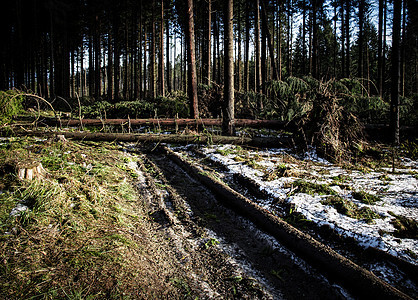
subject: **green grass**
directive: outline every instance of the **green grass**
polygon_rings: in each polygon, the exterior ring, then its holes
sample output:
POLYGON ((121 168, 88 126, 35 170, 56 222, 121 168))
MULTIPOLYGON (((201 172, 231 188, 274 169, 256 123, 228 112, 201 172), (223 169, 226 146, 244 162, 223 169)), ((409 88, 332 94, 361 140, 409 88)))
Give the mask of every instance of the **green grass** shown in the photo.
POLYGON ((167 295, 167 291, 176 298, 180 296, 180 291, 171 283, 165 280, 168 273, 160 274, 161 264, 172 259, 154 240, 155 233, 149 234, 146 209, 134 184, 134 171, 124 166, 131 160, 109 143, 94 144, 70 142, 64 144, 52 142, 38 142, 32 138, 12 138, 5 147, 0 147, 0 249, 0 294, 7 299, 73 299, 124 298, 123 294, 135 295, 135 287, 141 287, 144 295, 156 298, 160 295, 167 295), (15 167, 17 163, 33 160, 41 162, 47 172, 47 176, 41 180, 17 180, 15 167), (29 207, 29 211, 10 218, 10 212, 17 204, 22 202, 29 207))
POLYGON ((336 182, 341 183, 345 183, 351 180, 350 176, 342 174, 337 175, 339 176, 334 176, 330 178, 336 182))
POLYGON ((312 221, 307 219, 306 218, 303 214, 292 209, 291 208, 289 212, 287 215, 284 219, 286 222, 298 228, 303 229, 307 229, 312 225, 312 221))
POLYGON ((381 201, 381 199, 377 196, 371 194, 364 191, 355 191, 353 192, 352 193, 352 197, 357 200, 361 201, 362 203, 369 204, 371 205, 376 203, 377 202, 381 201))
POLYGON ((285 164, 279 164, 278 166, 271 171, 267 171, 267 169, 264 173, 263 178, 264 181, 271 181, 275 180, 279 178, 288 176, 289 172, 289 170, 291 170, 292 169, 285 164))
POLYGON ((418 223, 416 220, 402 216, 396 215, 396 214, 392 212, 388 212, 394 219, 391 220, 391 224, 395 227, 396 231, 392 234, 396 237, 403 238, 417 239, 418 237, 418 223))
POLYGON ((328 186, 330 185, 324 184, 320 184, 309 182, 301 179, 297 179, 299 180, 294 181, 292 185, 297 189, 292 193, 305 193, 311 195, 334 195, 337 193, 328 186))
POLYGON ((339 213, 355 219, 360 219, 365 221, 370 224, 374 223, 374 219, 382 218, 380 215, 370 209, 371 208, 365 207, 359 208, 357 204, 349 200, 343 198, 339 196, 334 195, 326 198, 326 199, 320 202, 324 205, 328 205, 334 207, 339 213))
POLYGON ((210 238, 204 245, 206 249, 208 249, 217 245, 220 243, 217 239, 213 238, 210 238))

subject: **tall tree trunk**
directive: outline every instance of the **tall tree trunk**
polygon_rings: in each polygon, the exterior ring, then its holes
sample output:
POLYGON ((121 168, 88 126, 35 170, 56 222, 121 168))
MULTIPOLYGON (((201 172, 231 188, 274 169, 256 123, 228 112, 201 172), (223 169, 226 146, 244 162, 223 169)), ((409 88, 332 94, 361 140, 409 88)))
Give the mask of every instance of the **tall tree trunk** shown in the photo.
POLYGON ((277 38, 278 50, 277 48, 278 56, 278 76, 280 81, 282 78, 282 24, 281 19, 282 3, 280 0, 276 0, 278 1, 278 16, 277 25, 278 29, 277 32, 278 36, 277 38))
POLYGON ((128 73, 128 68, 129 48, 129 36, 128 23, 126 19, 125 24, 124 37, 125 39, 124 43, 125 51, 123 57, 124 57, 123 62, 123 100, 128 100, 129 79, 128 73))
POLYGON ((377 78, 377 83, 378 93, 381 98, 383 95, 383 12, 384 0, 379 0, 378 12, 378 57, 377 78))
POLYGON ((267 43, 267 39, 266 30, 264 26, 261 26, 261 52, 261 56, 260 61, 261 59, 261 89, 263 94, 266 94, 266 87, 265 83, 267 82, 267 49, 266 45, 267 43))
POLYGON ((345 35, 345 19, 344 8, 345 0, 341 0, 340 6, 341 26, 340 30, 341 32, 341 76, 344 77, 345 77, 346 73, 346 67, 345 62, 346 64, 345 53, 345 40, 346 42, 345 35))
POLYGON ((217 71, 217 45, 219 48, 219 35, 217 23, 216 12, 213 12, 213 14, 215 14, 213 22, 214 39, 213 48, 212 62, 213 70, 213 78, 215 82, 219 83, 219 80, 217 76, 218 72, 217 71))
POLYGON ((185 42, 182 34, 180 37, 180 58, 179 73, 180 71, 179 80, 179 89, 184 91, 184 87, 183 83, 185 82, 184 77, 183 79, 184 75, 183 68, 184 60, 187 60, 187 54, 185 54, 184 47, 185 42))
POLYGON ((364 4, 365 6, 364 0, 359 0, 359 12, 358 16, 359 26, 359 30, 358 51, 358 73, 357 75, 360 79, 364 77, 363 65, 363 61, 364 41, 364 35, 363 31, 364 23, 364 4))
POLYGON ((138 14, 135 10, 134 14, 134 18, 133 22, 134 32, 133 37, 134 35, 135 39, 133 43, 133 47, 134 65, 133 87, 134 94, 133 95, 133 99, 135 100, 139 99, 140 73, 141 68, 139 68, 141 61, 139 54, 141 48, 140 43, 140 36, 139 32, 140 26, 140 20, 138 16, 138 14))
MULTIPOLYGON (((184 47, 183 52, 185 56, 183 59, 183 63, 182 65, 183 71, 182 69, 183 75, 183 82, 182 80, 183 90, 184 92, 188 93, 188 84, 189 74, 187 69, 188 67, 188 49, 187 51, 188 44, 187 44, 188 42, 185 37, 184 42, 184 47)), ((197 77, 197 74, 196 75, 197 77)), ((196 79, 197 81, 197 78, 196 79)))
POLYGON ((290 74, 291 62, 291 22, 292 15, 291 4, 291 0, 288 0, 286 1, 287 5, 287 26, 286 53, 286 62, 287 66, 286 67, 288 75, 291 76, 290 74))
POLYGON ((148 94, 148 85, 147 87, 148 79, 148 75, 149 69, 148 71, 147 65, 148 61, 147 60, 148 42, 147 29, 145 26, 144 31, 144 43, 143 48, 144 46, 143 59, 143 65, 144 63, 143 70, 143 81, 144 97, 150 96, 148 94))
POLYGON ((402 38, 400 48, 400 67, 401 79, 400 77, 401 95, 405 97, 405 72, 406 64, 405 66, 406 60, 405 62, 406 52, 405 54, 406 48, 406 10, 407 2, 408 1, 404 0, 402 2, 403 7, 402 20, 402 38))
MULTIPOLYGON (((23 34, 22 21, 23 16, 22 13, 22 0, 16 0, 16 26, 16 37, 17 41, 15 49, 17 56, 15 64, 15 87, 19 89, 23 88, 25 83, 24 76, 25 72, 24 63, 24 55, 23 51, 25 47, 23 46, 24 44, 23 34)), ((52 17, 52 8, 51 11, 51 33, 53 32, 52 17)), ((51 46, 52 44, 52 36, 51 38, 51 46)))
POLYGON ((261 0, 262 12, 262 21, 264 29, 266 33, 267 40, 269 51, 273 72, 273 78, 274 80, 278 80, 278 74, 274 56, 274 52, 272 38, 270 31, 268 27, 268 23, 266 11, 266 7, 265 0, 261 0))
POLYGON ((138 77, 139 99, 143 99, 144 95, 143 94, 143 46, 143 37, 142 33, 143 29, 143 23, 142 0, 140 2, 140 13, 139 20, 138 41, 138 48, 139 53, 138 62, 138 73, 139 79, 138 77))
POLYGON ((114 69, 113 62, 113 45, 114 41, 113 40, 113 36, 111 31, 109 31, 108 34, 108 65, 107 67, 108 71, 107 78, 108 82, 107 97, 109 102, 112 102, 114 97, 114 93, 113 84, 114 78, 113 74, 114 69))
POLYGON ((96 16, 95 19, 95 29, 93 39, 94 46, 95 60, 95 88, 94 93, 95 99, 99 99, 101 96, 101 66, 100 62, 101 58, 100 35, 100 21, 98 16, 96 16))
MULTIPOLYGON (((86 92, 85 83, 85 76, 84 63, 84 47, 85 46, 81 45, 80 50, 80 77, 81 97, 84 97, 86 92)), ((46 90, 45 91, 46 93, 46 90)))
MULTIPOLYGON (((309 74, 312 75, 313 75, 313 44, 312 40, 313 32, 313 15, 312 11, 309 12, 309 16, 308 29, 309 27, 308 36, 308 48, 309 66, 309 74)), ((312 0, 315 1, 317 0, 312 0)))
POLYGON ((71 76, 70 80, 71 86, 71 93, 70 93, 72 98, 75 98, 76 84, 75 66, 75 50, 72 50, 71 53, 71 76))
POLYGON ((161 14, 160 16, 161 20, 160 27, 160 31, 159 36, 160 34, 159 45, 159 89, 160 95, 164 97, 165 96, 165 92, 164 65, 164 42, 163 44, 164 38, 164 0, 161 0, 161 14))
POLYGON ((211 34, 212 24, 211 26, 212 20, 212 4, 211 0, 207 0, 206 15, 205 25, 203 31, 205 38, 202 39, 202 47, 203 47, 202 51, 203 55, 202 64, 202 71, 203 83, 207 85, 211 85, 211 34))
POLYGON ((210 85, 211 85, 211 50, 212 38, 211 40, 212 32, 212 0, 208 0, 208 20, 207 24, 208 28, 207 39, 207 63, 208 61, 207 70, 207 75, 206 73, 207 79, 207 84, 210 85))
POLYGON ((245 85, 244 89, 247 93, 249 90, 249 49, 250 31, 249 10, 249 1, 246 1, 246 7, 245 28, 245 40, 244 69, 244 85, 245 85))
POLYGON ((393 27, 392 34, 393 38, 392 43, 392 59, 391 82, 391 87, 390 120, 392 135, 392 140, 395 145, 399 145, 399 103, 400 99, 399 95, 400 91, 400 41, 401 19, 401 1, 394 1, 393 14, 393 27))
POLYGON ((351 10, 350 1, 352 0, 346 0, 346 13, 345 26, 346 34, 345 32, 346 42, 346 77, 349 78, 351 74, 350 69, 350 14, 351 10))
POLYGON ((302 25, 302 72, 305 76, 306 72, 306 4, 305 0, 303 0, 303 8, 302 25))
POLYGON ((195 51, 194 15, 193 8, 193 0, 187 0, 187 16, 188 18, 186 35, 187 41, 188 73, 188 94, 191 110, 190 108, 192 118, 199 118, 198 102, 197 93, 197 76, 196 72, 195 51))
MULTIPOLYGON (((53 20, 53 12, 51 7, 50 14, 50 24, 51 28, 50 37, 50 70, 49 74, 50 82, 50 90, 49 94, 52 100, 56 97, 55 88, 55 40, 54 42, 55 36, 55 28, 53 20)), ((92 51, 89 51, 89 54, 92 53, 92 51)), ((90 65, 90 60, 89 63, 90 65)))
MULTIPOLYGON (((177 71, 176 73, 177 65, 177 50, 176 52, 177 47, 175 46, 173 50, 174 54, 173 61, 173 71, 172 73, 173 89, 175 92, 178 88, 177 79, 177 71)), ((174 45, 177 45, 177 36, 175 33, 174 38, 174 45)))
POLYGON ((333 45, 333 78, 336 78, 337 76, 337 50, 338 46, 337 37, 337 20, 338 16, 337 11, 337 3, 334 3, 334 14, 333 21, 334 19, 333 26, 333 32, 334 36, 333 45))
POLYGON ((384 10, 383 15, 384 13, 383 30, 383 41, 382 48, 383 46, 382 57, 382 69, 383 73, 382 80, 382 95, 386 94, 385 93, 384 88, 385 84, 386 70, 386 50, 387 46, 386 42, 387 32, 387 0, 384 0, 384 10))
POLYGON ((318 57, 319 57, 318 34, 317 13, 318 15, 317 8, 317 1, 319 0, 313 0, 312 3, 313 7, 312 8, 312 27, 313 25, 312 32, 312 50, 313 54, 312 61, 312 68, 313 74, 312 72, 313 77, 317 79, 319 78, 319 74, 318 57))
POLYGON ((114 85, 114 90, 113 101, 116 102, 119 100, 120 87, 119 83, 120 79, 120 48, 119 27, 120 22, 119 16, 118 9, 114 7, 113 18, 113 37, 114 60, 113 58, 114 64, 114 69, 113 76, 114 82, 113 87, 114 85))
POLYGON ((170 94, 172 90, 172 85, 170 57, 170 32, 169 25, 170 23, 168 18, 166 21, 166 72, 167 86, 167 90, 170 94))
POLYGON ((225 27, 224 38, 225 56, 224 71, 225 83, 224 88, 223 119, 223 123, 222 130, 224 134, 231 135, 235 135, 234 116, 234 64, 233 25, 233 0, 228 0, 225 4, 224 21, 225 27))
POLYGON ((256 0, 255 13, 255 78, 255 91, 260 93, 261 89, 262 80, 261 63, 261 58, 260 31, 260 5, 259 0, 256 0))
POLYGON ((150 87, 152 95, 152 98, 155 99, 156 97, 155 76, 155 55, 156 49, 155 44, 156 40, 155 19, 155 1, 157 0, 152 0, 152 17, 151 21, 152 31, 151 41, 150 58, 150 87))
POLYGON ((240 91, 241 91, 241 70, 242 48, 241 28, 241 6, 239 1, 238 4, 238 27, 237 32, 238 46, 237 65, 237 90, 240 91))

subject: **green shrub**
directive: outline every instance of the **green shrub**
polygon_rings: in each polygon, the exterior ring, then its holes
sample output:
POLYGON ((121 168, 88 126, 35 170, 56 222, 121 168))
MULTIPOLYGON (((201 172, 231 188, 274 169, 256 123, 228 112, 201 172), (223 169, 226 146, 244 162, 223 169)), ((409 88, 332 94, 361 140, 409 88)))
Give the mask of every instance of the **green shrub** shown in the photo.
POLYGON ((177 91, 176 93, 170 94, 165 97, 159 97, 155 100, 156 102, 156 106, 158 109, 158 114, 167 117, 173 117, 177 116, 181 118, 185 118, 189 116, 189 102, 187 96, 182 92, 177 91))
POLYGON ((82 106, 82 114, 84 117, 91 118, 104 118, 102 119, 109 117, 109 112, 112 108, 112 104, 106 101, 97 101, 99 102, 95 102, 91 105, 87 106, 82 106))
POLYGON ((0 91, 0 124, 8 123, 11 121, 12 117, 24 111, 23 104, 26 98, 23 94, 13 90, 6 91, 0 91))
POLYGON ((125 101, 119 102, 114 105, 114 109, 113 113, 115 117, 124 118, 129 118, 127 117, 133 118, 150 117, 152 113, 154 110, 154 105, 151 103, 147 101, 143 100, 139 100, 135 101, 125 101))

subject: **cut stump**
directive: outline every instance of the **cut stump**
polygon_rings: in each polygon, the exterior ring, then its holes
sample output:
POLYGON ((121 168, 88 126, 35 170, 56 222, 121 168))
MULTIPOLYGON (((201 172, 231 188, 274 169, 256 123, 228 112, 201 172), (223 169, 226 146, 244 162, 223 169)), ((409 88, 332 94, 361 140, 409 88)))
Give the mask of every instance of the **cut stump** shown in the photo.
POLYGON ((17 166, 18 179, 23 180, 27 179, 25 180, 41 179, 45 177, 46 176, 46 172, 41 163, 39 162, 31 162, 29 163, 19 163, 17 166))

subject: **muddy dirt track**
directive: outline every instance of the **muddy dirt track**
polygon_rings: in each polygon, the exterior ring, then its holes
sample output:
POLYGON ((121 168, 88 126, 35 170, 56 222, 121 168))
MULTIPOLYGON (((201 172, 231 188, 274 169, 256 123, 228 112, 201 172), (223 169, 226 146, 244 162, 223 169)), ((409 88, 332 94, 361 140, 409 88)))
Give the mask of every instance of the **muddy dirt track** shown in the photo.
MULTIPOLYGON (((309 252, 299 251, 298 246, 285 247, 281 241, 262 230, 241 213, 237 213, 234 204, 225 206, 219 194, 202 184, 198 173, 187 172, 180 165, 169 158, 171 156, 161 151, 154 152, 135 152, 141 159, 141 167, 146 177, 141 187, 150 207, 150 214, 170 241, 171 249, 167 250, 177 256, 189 278, 193 278, 194 286, 190 286, 191 291, 190 295, 198 294, 200 298, 291 299, 329 299, 368 298, 372 295, 380 294, 380 298, 391 298, 408 299, 407 295, 382 281, 369 272, 361 268, 344 258, 338 258, 344 262, 331 268, 325 267, 327 256, 321 257, 320 261, 311 258, 309 252), (345 279, 343 274, 348 270, 345 279)), ((300 241, 296 239, 295 243, 303 248, 306 241, 300 241)), ((307 237, 308 242, 313 238, 307 237)))

